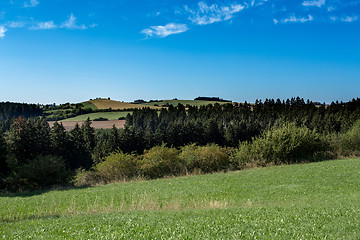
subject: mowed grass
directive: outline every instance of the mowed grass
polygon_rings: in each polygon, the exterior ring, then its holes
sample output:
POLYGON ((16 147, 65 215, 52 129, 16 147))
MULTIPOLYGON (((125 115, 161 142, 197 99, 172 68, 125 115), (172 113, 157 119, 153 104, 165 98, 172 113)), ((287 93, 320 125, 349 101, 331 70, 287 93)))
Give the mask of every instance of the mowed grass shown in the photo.
POLYGON ((0 236, 4 239, 101 239, 245 239, 360 239, 360 159, 347 159, 300 165, 282 166, 216 174, 112 184, 98 187, 7 195, 0 196, 0 236))
POLYGON ((98 110, 98 107, 94 105, 94 104, 89 101, 84 102, 80 103, 82 104, 84 109, 90 108, 90 109, 94 110, 98 110))
POLYGON ((92 120, 93 120, 100 117, 105 118, 109 120, 116 120, 120 118, 121 117, 126 117, 128 113, 132 114, 133 113, 129 111, 125 111, 123 112, 99 112, 86 114, 80 115, 75 117, 62 120, 63 121, 86 121, 89 117, 91 121, 92 120))
POLYGON ((94 100, 87 101, 97 107, 97 109, 108 109, 110 108, 114 110, 121 110, 125 109, 136 108, 140 109, 146 107, 148 107, 156 109, 161 109, 158 107, 151 106, 147 106, 140 104, 134 104, 123 102, 113 100, 105 99, 96 99, 94 100))
POLYGON ((210 104, 214 105, 215 103, 219 103, 220 105, 224 104, 228 104, 230 102, 222 102, 212 101, 194 100, 163 100, 159 102, 156 102, 146 103, 143 105, 152 106, 163 106, 167 104, 177 106, 179 103, 185 106, 187 105, 196 106, 205 106, 210 104))

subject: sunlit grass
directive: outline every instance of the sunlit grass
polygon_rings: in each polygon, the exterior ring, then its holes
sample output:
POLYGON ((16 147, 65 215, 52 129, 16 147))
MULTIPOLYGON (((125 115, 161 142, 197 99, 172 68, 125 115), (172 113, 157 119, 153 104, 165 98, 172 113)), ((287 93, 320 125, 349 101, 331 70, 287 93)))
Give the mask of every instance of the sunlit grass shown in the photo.
POLYGON ((360 235, 359 221, 360 217, 360 159, 350 159, 308 164, 255 169, 245 171, 154 180, 112 184, 90 188, 74 189, 8 195, 0 197, 0 235, 6 239, 21 238, 68 238, 99 239, 160 238, 194 239, 217 238, 236 239, 240 238, 285 239, 358 239, 360 235))

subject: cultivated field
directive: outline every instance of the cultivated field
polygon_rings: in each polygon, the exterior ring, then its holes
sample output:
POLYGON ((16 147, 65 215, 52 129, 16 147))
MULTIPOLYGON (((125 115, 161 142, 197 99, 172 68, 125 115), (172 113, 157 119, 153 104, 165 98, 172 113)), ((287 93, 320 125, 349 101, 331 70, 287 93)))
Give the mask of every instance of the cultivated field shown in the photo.
POLYGON ((360 159, 349 159, 347 160, 336 160, 317 163, 254 169, 236 172, 163 179, 148 181, 137 181, 126 183, 120 183, 90 188, 74 189, 6 195, 0 196, 0 236, 4 239, 101 239, 261 239, 360 239, 360 177, 360 159))
MULTIPOLYGON (((114 124, 117 128, 124 128, 125 122, 127 121, 123 120, 110 120, 108 121, 92 121, 92 122, 91 126, 96 129, 109 129, 113 127, 114 124)), ((85 121, 68 121, 62 120, 64 121, 58 121, 59 123, 61 122, 66 130, 70 130, 74 128, 76 124, 79 124, 80 127, 84 122, 85 121)), ((50 127, 52 127, 54 123, 54 121, 50 121, 49 123, 50 127)))
POLYGON ((92 104, 98 108, 96 109, 108 109, 110 108, 114 110, 120 110, 134 108, 145 108, 143 107, 159 108, 159 107, 150 106, 146 106, 141 104, 134 104, 123 102, 106 99, 97 99, 93 100, 87 101, 81 104, 92 104))

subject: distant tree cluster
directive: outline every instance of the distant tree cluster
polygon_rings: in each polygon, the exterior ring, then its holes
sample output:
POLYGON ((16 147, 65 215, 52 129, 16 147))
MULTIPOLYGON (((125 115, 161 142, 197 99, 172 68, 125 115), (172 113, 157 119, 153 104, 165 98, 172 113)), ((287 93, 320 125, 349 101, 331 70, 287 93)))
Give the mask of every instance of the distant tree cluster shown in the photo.
POLYGON ((209 101, 224 102, 231 102, 233 101, 227 100, 225 100, 221 98, 217 97, 198 97, 193 100, 196 100, 209 101))
POLYGON ((4 132, 9 129, 13 119, 21 116, 25 118, 37 117, 43 115, 43 110, 40 106, 40 105, 33 104, 17 103, 5 102, 1 102, 0 105, 0 132, 4 132))
POLYGON ((133 114, 126 117, 125 135, 132 139, 137 138, 131 149, 123 149, 127 152, 135 151, 139 152, 157 145, 164 143, 177 147, 193 143, 204 145, 209 143, 213 143, 223 146, 236 147, 240 142, 247 141, 258 135, 263 131, 275 125, 279 125, 284 122, 293 122, 298 126, 305 126, 310 129, 322 134, 345 132, 360 118, 360 100, 357 99, 347 103, 333 103, 329 106, 323 105, 318 106, 309 101, 305 102, 304 99, 296 98, 292 98, 285 101, 271 99, 267 99, 263 102, 259 99, 253 105, 246 103, 240 104, 210 105, 198 107, 179 105, 175 107, 170 105, 167 109, 161 109, 160 113, 150 108, 134 110, 133 114))

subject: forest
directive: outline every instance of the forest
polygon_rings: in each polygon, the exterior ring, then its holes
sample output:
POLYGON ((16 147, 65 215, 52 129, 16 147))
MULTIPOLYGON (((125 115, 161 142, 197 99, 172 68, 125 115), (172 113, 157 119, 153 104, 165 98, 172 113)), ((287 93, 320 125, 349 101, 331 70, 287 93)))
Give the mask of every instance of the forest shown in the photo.
POLYGON ((258 100, 253 104, 246 103, 231 103, 223 105, 216 104, 198 107, 178 105, 159 110, 150 108, 134 109, 132 114, 127 115, 125 129, 94 130, 89 120, 67 132, 61 124, 57 123, 51 128, 42 113, 42 109, 36 105, 0 103, 1 114, 0 119, 0 186, 2 190, 13 191, 33 190, 58 185, 81 185, 137 178, 152 178, 221 171, 238 170, 253 166, 265 166, 273 164, 288 164, 298 162, 318 161, 332 158, 358 155, 360 151, 360 98, 347 102, 334 102, 329 105, 315 103, 298 97, 281 101, 272 99, 258 100))

